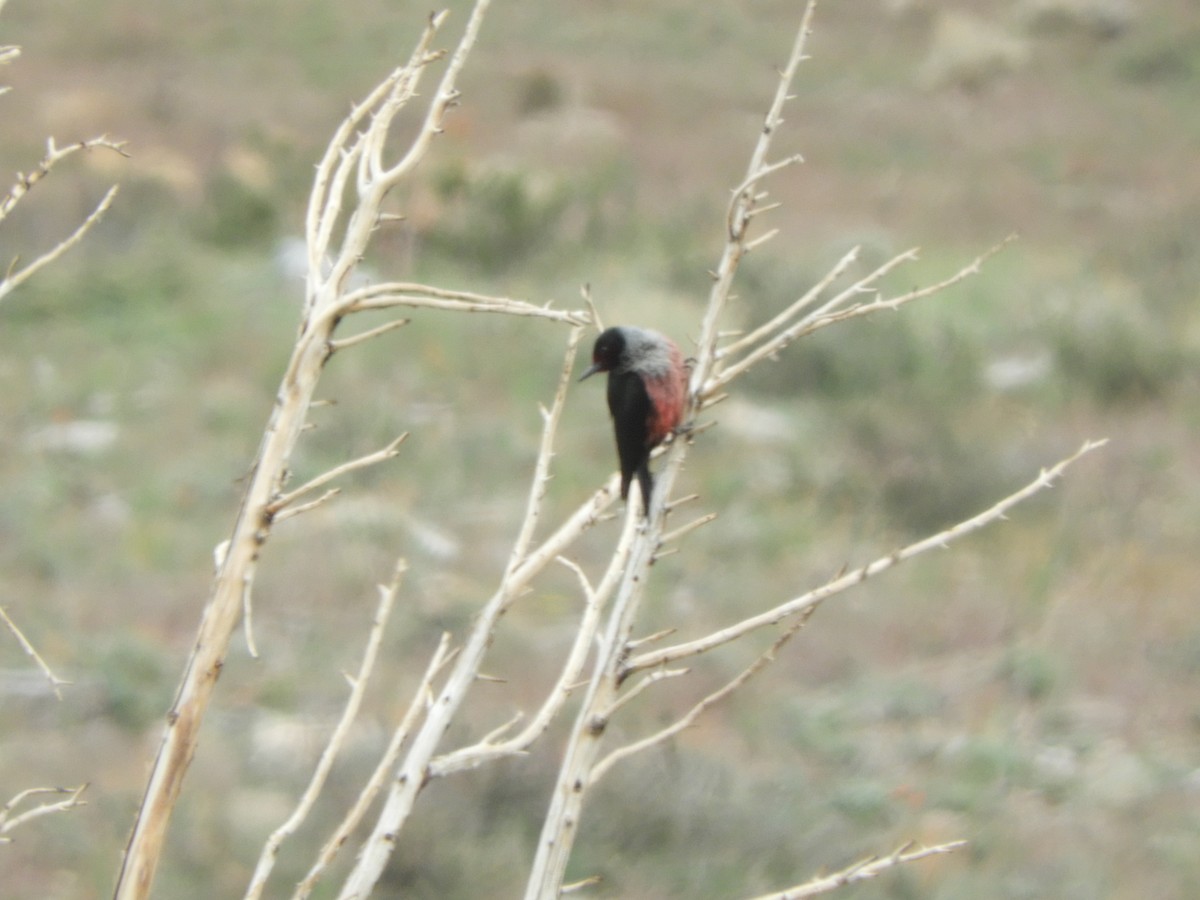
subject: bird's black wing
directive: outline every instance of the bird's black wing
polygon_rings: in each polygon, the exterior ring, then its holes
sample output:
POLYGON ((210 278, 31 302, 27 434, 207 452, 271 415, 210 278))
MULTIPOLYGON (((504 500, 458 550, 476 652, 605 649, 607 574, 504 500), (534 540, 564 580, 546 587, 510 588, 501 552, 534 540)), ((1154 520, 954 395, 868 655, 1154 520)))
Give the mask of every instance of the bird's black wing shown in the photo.
POLYGON ((633 372, 618 373, 612 372, 608 381, 608 405, 612 415, 622 477, 621 494, 623 499, 627 497, 629 485, 635 472, 639 474, 645 494, 649 475, 647 463, 650 449, 647 445, 648 423, 651 410, 651 401, 641 377, 633 372))

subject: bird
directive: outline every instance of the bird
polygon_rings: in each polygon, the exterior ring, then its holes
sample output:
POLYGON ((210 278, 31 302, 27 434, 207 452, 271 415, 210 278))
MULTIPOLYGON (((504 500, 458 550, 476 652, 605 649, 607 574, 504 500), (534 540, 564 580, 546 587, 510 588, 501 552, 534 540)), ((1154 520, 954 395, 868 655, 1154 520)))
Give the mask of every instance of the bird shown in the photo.
POLYGON ((608 373, 607 400, 613 423, 621 473, 621 499, 627 500, 630 485, 635 474, 640 484, 644 513, 648 516, 653 486, 653 478, 648 464, 651 451, 677 429, 683 417, 686 404, 688 375, 682 354, 674 342, 659 332, 643 328, 626 326, 608 328, 599 335, 594 344, 591 366, 581 375, 580 382, 602 371, 608 373))

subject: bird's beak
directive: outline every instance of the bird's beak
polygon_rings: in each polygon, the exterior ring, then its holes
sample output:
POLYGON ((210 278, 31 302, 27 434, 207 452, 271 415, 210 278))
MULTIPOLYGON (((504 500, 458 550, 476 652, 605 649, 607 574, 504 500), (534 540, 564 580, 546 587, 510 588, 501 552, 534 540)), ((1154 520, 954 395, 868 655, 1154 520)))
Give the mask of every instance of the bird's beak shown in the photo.
POLYGON ((603 370, 599 363, 595 363, 586 370, 579 379, 580 382, 603 370))

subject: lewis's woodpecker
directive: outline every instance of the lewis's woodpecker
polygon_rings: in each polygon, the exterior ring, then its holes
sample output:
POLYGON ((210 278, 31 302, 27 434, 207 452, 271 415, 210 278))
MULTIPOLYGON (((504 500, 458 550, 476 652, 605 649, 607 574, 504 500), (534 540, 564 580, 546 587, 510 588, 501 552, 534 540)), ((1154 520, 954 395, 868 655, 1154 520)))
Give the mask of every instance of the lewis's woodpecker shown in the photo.
POLYGON ((621 473, 621 497, 626 500, 632 478, 636 473, 641 487, 644 512, 649 512, 653 481, 648 464, 651 451, 679 426, 684 413, 687 391, 687 373, 681 352, 674 342, 656 331, 634 327, 612 327, 601 333, 594 344, 592 365, 581 375, 581 381, 598 372, 608 372, 607 400, 613 421, 621 473))

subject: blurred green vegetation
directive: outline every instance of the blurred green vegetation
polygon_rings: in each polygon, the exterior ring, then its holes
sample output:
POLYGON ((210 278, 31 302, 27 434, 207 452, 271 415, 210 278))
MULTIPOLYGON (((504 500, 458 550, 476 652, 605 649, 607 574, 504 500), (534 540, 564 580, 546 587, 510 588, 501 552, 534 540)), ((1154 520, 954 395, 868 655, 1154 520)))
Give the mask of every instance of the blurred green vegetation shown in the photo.
MULTIPOLYGON (((729 328, 752 326, 797 297, 852 245, 863 245, 858 276, 914 244, 921 258, 888 279, 889 295, 945 278, 1014 229, 1022 238, 953 290, 902 310, 821 330, 750 375, 692 451, 681 487, 722 516, 658 566, 646 624, 699 634, 983 508, 1092 436, 1113 442, 1003 524, 827 603, 766 675, 679 740, 613 772, 587 811, 572 877, 604 876, 594 896, 729 897, 778 888, 904 842, 969 838, 971 848, 846 893, 866 897, 1194 897, 1200 889, 1197 818, 1200 642, 1195 617, 1200 328, 1196 253, 1200 60, 1189 0, 1166 0, 1108 34, 1072 17, 1026 27, 1017 9, 952 4, 1027 43, 1027 62, 981 83, 924 85, 917 70, 936 51, 941 6, 927 3, 823 6, 777 153, 803 151, 807 162, 770 183, 782 235, 746 260, 729 328)), ((11 642, 2 660, 0 786, 92 781, 87 809, 28 825, 5 854, 7 896, 81 898, 105 892, 209 584, 212 548, 224 536, 290 348, 303 287, 294 253, 313 165, 346 106, 406 55, 422 19, 385 3, 215 3, 200 22, 184 5, 9 4, 0 35, 26 52, 7 70, 0 152, 6 170, 29 169, 48 133, 63 141, 105 131, 131 141, 128 163, 95 154, 57 171, 0 230, 0 251, 26 257, 68 230, 112 179, 123 183, 117 206, 84 244, 0 306, 0 600, 72 687, 61 705, 29 691, 25 659, 11 642)), ((172 832, 159 893, 179 899, 232 895, 244 885, 263 837, 288 813, 338 709, 382 580, 400 553, 413 563, 364 720, 313 822, 280 859, 280 884, 301 877, 339 806, 355 795, 441 629, 463 629, 502 571, 561 359, 564 331, 546 323, 417 313, 409 326, 333 360, 295 465, 297 481, 411 430, 399 460, 348 479, 337 503, 280 526, 264 558, 255 606, 261 661, 236 644, 172 832)), ((756 5, 496 4, 449 124, 363 265, 377 274, 573 306, 587 281, 603 315, 693 337, 721 241, 728 189, 738 182, 794 25, 794 3, 756 5)), ((431 786, 380 892, 432 898, 514 894, 522 884, 562 737, 555 729, 530 757, 431 786)), ((465 740, 532 706, 580 611, 573 579, 552 575, 511 611, 487 669, 507 681, 486 687, 449 739, 465 740)), ((573 389, 548 505, 568 511, 614 464, 601 388, 573 389)), ((657 728, 748 662, 754 648, 730 648, 616 723, 626 738, 657 728)), ((579 549, 582 566, 606 560, 615 530, 603 525, 579 549)))

